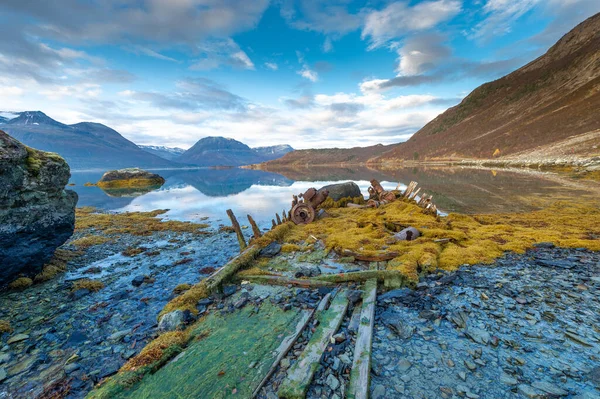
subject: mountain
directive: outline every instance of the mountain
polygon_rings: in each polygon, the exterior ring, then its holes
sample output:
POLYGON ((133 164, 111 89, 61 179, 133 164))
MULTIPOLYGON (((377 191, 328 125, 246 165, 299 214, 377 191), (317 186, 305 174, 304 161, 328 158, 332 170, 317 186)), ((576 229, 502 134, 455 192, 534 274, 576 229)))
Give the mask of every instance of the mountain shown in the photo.
POLYGON ((551 148, 568 147, 565 151, 589 155, 597 154, 600 143, 600 47, 600 12, 580 24, 564 36, 542 56, 504 77, 476 88, 458 105, 449 109, 430 122, 408 140, 377 159, 377 161, 391 161, 405 159, 429 160, 455 158, 489 158, 516 154, 525 155, 543 146, 548 149, 547 155, 557 153, 551 148), (578 146, 565 145, 575 140, 573 136, 577 136, 578 146))
POLYGON ((173 163, 144 151, 112 129, 102 124, 86 122, 68 125, 59 122, 38 111, 27 111, 18 113, 1 125, 1 129, 26 145, 38 149, 57 153, 66 159, 72 169, 112 169, 128 167, 140 167, 144 168, 161 167, 174 167, 173 163))
POLYGON ((191 164, 199 166, 239 166, 260 163, 270 159, 273 159, 288 151, 292 148, 287 145, 268 147, 260 147, 256 149, 252 149, 245 144, 231 138, 217 137, 205 137, 200 140, 193 146, 176 159, 175 161, 186 164, 191 164))
POLYGON ((387 145, 377 144, 377 145, 366 147, 359 147, 344 149, 337 148, 321 149, 296 150, 287 154, 281 158, 264 163, 259 168, 267 170, 271 168, 275 169, 284 166, 302 166, 335 165, 343 166, 344 165, 354 165, 367 163, 367 161, 384 153, 395 147, 395 145, 387 145))
POLYGON ((149 153, 170 161, 174 161, 178 157, 183 154, 186 150, 181 148, 173 147, 158 146, 144 145, 138 145, 139 148, 149 153))
POLYGON ((263 147, 258 147, 252 148, 254 152, 263 158, 263 162, 272 160, 277 159, 282 157, 286 154, 295 150, 289 145, 285 144, 283 145, 279 145, 263 147))

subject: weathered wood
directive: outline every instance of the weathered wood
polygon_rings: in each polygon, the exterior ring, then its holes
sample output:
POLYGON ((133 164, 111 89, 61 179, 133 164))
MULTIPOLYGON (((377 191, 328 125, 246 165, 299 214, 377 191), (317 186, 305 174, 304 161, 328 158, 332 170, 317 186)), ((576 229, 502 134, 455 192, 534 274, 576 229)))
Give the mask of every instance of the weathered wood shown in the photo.
POLYGON ((340 251, 335 250, 341 255, 344 256, 352 256, 357 260, 371 262, 377 262, 390 260, 400 256, 399 252, 393 251, 383 253, 379 254, 370 254, 372 255, 358 253, 348 249, 344 249, 340 251))
POLYGON ((281 219, 278 213, 276 213, 276 215, 277 225, 281 225, 282 223, 281 219))
POLYGON ((254 391, 252 395, 252 399, 256 397, 264 385, 275 371, 281 361, 286 355, 295 343, 302 332, 306 327, 308 323, 315 313, 315 309, 304 311, 301 318, 296 327, 295 332, 291 335, 286 337, 275 351, 277 354, 276 358, 265 376, 254 391))
POLYGON ((353 203, 348 203, 346 206, 350 208, 358 208, 363 209, 368 207, 364 205, 361 205, 353 203))
POLYGON ((242 251, 247 248, 247 244, 237 219, 230 208, 226 212, 230 219, 232 223, 232 227, 233 227, 236 233, 238 240, 238 242, 240 247, 240 251, 242 251))
POLYGON ((274 219, 272 219, 272 228, 275 228, 277 225, 274 219))
POLYGON ((346 397, 349 399, 368 399, 369 395, 370 369, 375 305, 376 301, 377 279, 371 279, 366 282, 364 286, 363 302, 355 348, 348 392, 346 397))
POLYGON ((263 235, 262 234, 259 228, 254 220, 250 214, 248 214, 247 217, 249 222, 251 226, 253 231, 253 235, 255 239, 259 238, 263 235))
POLYGON ((365 281, 371 279, 377 279, 380 283, 386 280, 395 281, 397 286, 401 286, 407 283, 406 276, 401 273, 401 272, 393 270, 368 270, 364 271, 336 274, 326 274, 311 278, 315 280, 325 281, 333 283, 358 282, 365 281))
POLYGON ((283 220, 284 223, 288 221, 287 215, 287 211, 286 213, 285 208, 282 212, 282 216, 283 220))
POLYGON ((248 276, 243 276, 243 279, 249 281, 253 283, 262 284, 276 285, 283 286, 291 285, 304 288, 311 288, 326 287, 335 285, 336 284, 328 282, 310 279, 298 279, 290 278, 283 276, 259 275, 252 275, 248 276))
POLYGON ((317 315, 318 324, 315 331, 307 345, 295 364, 289 369, 287 375, 280 385, 278 392, 279 398, 290 399, 303 399, 318 367, 322 356, 328 345, 332 336, 333 336, 340 326, 348 307, 348 299, 345 291, 341 291, 334 298, 328 310, 321 312, 317 315))

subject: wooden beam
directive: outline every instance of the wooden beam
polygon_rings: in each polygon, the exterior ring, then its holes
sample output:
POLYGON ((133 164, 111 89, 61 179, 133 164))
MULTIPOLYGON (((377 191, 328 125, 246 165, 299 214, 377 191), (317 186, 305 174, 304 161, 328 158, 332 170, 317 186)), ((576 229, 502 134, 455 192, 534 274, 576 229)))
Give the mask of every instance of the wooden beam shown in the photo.
POLYGON ((346 291, 341 291, 334 298, 328 310, 319 313, 316 318, 319 322, 316 329, 307 345, 297 361, 289 369, 287 375, 280 385, 278 392, 279 398, 290 399, 304 399, 307 391, 321 360, 323 354, 332 337, 338 329, 341 324, 348 307, 348 301, 346 291))
POLYGON ((240 251, 242 251, 247 248, 247 244, 239 224, 236 218, 231 209, 229 209, 226 211, 232 223, 232 227, 233 227, 236 233, 238 240, 239 245, 240 247, 240 251))
POLYGON ((253 231, 253 235, 255 239, 261 238, 262 234, 256 223, 250 214, 248 214, 247 217, 249 222, 251 226, 253 231))
POLYGON ((351 399, 368 399, 369 395, 371 356, 375 305, 376 301, 377 283, 377 279, 370 279, 364 285, 363 302, 354 353, 352 371, 351 369, 349 388, 346 398, 351 399))
POLYGON ((407 283, 407 277, 400 272, 393 270, 369 270, 365 271, 336 274, 325 274, 311 278, 313 280, 317 280, 335 283, 355 282, 366 281, 370 279, 377 279, 377 281, 382 282, 386 280, 393 280, 398 287, 403 286, 407 283))
POLYGON ((305 288, 313 288, 334 286, 336 284, 331 282, 308 279, 299 279, 289 278, 284 276, 262 275, 251 275, 249 276, 242 276, 241 278, 250 282, 258 284, 265 284, 272 285, 285 286, 290 285, 305 288))
POLYGON ((337 251, 340 255, 345 256, 353 256, 356 260, 372 262, 377 262, 390 260, 400 256, 400 253, 395 251, 386 252, 378 254, 370 254, 372 255, 358 253, 347 249, 343 249, 342 251, 337 251))
POLYGON ((277 225, 281 225, 282 223, 281 219, 278 213, 276 213, 276 215, 277 225))

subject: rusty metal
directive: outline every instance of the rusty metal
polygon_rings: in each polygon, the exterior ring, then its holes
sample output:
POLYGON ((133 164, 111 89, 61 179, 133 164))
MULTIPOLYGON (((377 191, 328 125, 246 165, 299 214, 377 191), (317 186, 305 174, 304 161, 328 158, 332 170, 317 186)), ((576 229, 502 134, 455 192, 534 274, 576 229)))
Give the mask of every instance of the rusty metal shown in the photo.
POLYGON ((396 200, 396 196, 393 192, 385 190, 377 180, 373 179, 371 182, 371 186, 368 190, 370 195, 370 199, 380 202, 387 203, 391 202, 396 200))
POLYGON ((328 190, 317 190, 314 188, 309 188, 305 193, 298 196, 293 196, 293 206, 290 212, 289 218, 296 224, 307 224, 313 222, 316 216, 316 210, 327 198, 329 194, 328 190))

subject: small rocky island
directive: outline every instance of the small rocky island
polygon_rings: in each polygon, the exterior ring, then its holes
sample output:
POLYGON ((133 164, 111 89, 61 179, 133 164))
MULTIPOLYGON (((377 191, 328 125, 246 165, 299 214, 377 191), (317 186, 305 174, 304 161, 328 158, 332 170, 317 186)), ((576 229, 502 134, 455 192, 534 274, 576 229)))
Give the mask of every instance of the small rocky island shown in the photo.
POLYGON ((44 264, 50 260, 57 247, 66 242, 73 232, 75 221, 75 208, 78 198, 76 193, 65 188, 70 176, 69 166, 59 155, 29 148, 0 130, 0 258, 2 262, 0 269, 0 287, 10 283, 21 276, 21 283, 27 285, 31 283, 30 279, 41 271, 44 264))
POLYGON ((165 183, 165 179, 157 174, 149 172, 139 168, 125 168, 127 169, 112 170, 105 173, 98 182, 97 185, 99 187, 109 195, 121 197, 128 196, 138 196, 159 188, 165 183))

